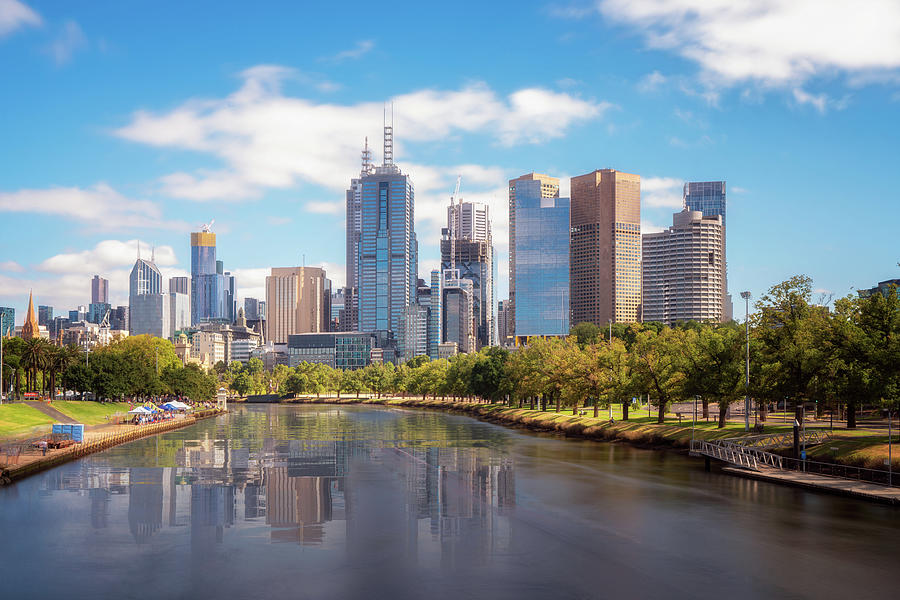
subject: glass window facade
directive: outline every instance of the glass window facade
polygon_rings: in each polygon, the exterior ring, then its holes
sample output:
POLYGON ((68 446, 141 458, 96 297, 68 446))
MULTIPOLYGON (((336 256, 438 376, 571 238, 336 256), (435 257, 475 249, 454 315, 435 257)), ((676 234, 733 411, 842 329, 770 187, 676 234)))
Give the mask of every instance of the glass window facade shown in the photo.
POLYGON ((569 330, 569 275, 570 203, 569 198, 541 198, 541 181, 521 181, 517 183, 514 209, 516 222, 515 253, 516 308, 515 317, 515 335, 520 336, 545 336, 566 335, 569 330))

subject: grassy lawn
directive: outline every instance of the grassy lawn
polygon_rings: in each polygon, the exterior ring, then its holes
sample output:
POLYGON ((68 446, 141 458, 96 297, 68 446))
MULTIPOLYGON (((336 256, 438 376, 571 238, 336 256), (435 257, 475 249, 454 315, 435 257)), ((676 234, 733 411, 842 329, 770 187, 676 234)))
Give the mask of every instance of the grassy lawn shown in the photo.
POLYGON ((17 403, 0 405, 0 437, 13 437, 19 435, 30 433, 32 429, 41 426, 49 425, 54 423, 53 419, 36 409, 24 404, 17 403))
POLYGON ((108 423, 107 417, 119 413, 126 413, 131 409, 128 403, 102 403, 90 401, 63 401, 57 400, 50 405, 56 409, 79 422, 88 425, 108 423))

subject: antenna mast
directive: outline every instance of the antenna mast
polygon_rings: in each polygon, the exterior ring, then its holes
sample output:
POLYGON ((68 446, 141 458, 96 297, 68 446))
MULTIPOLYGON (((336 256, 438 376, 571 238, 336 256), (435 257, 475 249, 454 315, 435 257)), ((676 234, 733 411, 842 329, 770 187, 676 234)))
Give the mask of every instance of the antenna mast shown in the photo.
POLYGON ((362 177, 370 173, 371 171, 371 152, 368 147, 368 139, 366 135, 364 149, 361 154, 362 163, 361 176, 362 177))
POLYGON ((458 175, 454 191, 450 198, 450 269, 453 274, 452 276, 458 279, 458 275, 455 273, 456 269, 456 258, 455 254, 456 244, 456 226, 458 218, 458 208, 455 202, 459 193, 461 179, 461 175, 458 175))
POLYGON ((383 166, 393 166, 393 103, 391 112, 392 114, 391 125, 387 125, 386 116, 386 106, 385 108, 383 132, 383 166))

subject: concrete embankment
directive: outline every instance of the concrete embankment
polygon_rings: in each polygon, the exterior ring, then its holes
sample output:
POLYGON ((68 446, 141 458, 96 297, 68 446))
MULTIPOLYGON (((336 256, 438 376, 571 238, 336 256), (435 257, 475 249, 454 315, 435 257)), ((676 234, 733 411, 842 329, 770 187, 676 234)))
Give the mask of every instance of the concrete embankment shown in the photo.
POLYGON ((137 439, 188 426, 202 419, 216 416, 223 413, 219 410, 213 409, 198 412, 182 418, 146 425, 130 427, 126 430, 105 433, 93 436, 84 442, 61 449, 51 451, 45 456, 38 456, 32 460, 0 470, 0 485, 8 484, 57 465, 137 439))

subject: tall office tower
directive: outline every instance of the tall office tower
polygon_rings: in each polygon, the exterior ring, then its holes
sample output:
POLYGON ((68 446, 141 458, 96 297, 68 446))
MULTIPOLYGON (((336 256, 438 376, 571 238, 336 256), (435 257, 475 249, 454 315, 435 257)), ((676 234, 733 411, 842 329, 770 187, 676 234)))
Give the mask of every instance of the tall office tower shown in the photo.
POLYGON ((474 310, 475 296, 472 282, 465 279, 459 279, 448 281, 445 278, 443 292, 443 302, 442 311, 444 338, 444 342, 456 343, 459 353, 468 353, 476 351, 476 322, 474 310))
POLYGON ((329 331, 338 332, 343 331, 341 324, 341 313, 345 314, 346 300, 346 288, 340 288, 332 293, 331 297, 329 321, 329 331))
POLYGON ((226 321, 226 311, 225 302, 226 284, 221 262, 216 260, 216 234, 211 232, 209 226, 204 225, 202 232, 191 232, 191 292, 190 304, 192 326, 204 322, 221 322, 226 321))
POLYGON ((443 293, 442 289, 443 281, 443 277, 440 271, 436 270, 432 270, 431 275, 429 301, 430 299, 430 307, 428 323, 427 340, 427 354, 433 360, 439 359, 439 346, 443 341, 443 320, 442 315, 443 293))
POLYGON ((498 302, 497 315, 497 330, 498 344, 504 347, 510 345, 512 341, 509 335, 509 325, 508 321, 509 317, 509 300, 502 300, 498 302))
POLYGON ((567 336, 569 329, 569 234, 570 200, 558 197, 558 179, 541 175, 530 174, 510 181, 510 310, 513 331, 506 333, 517 341, 525 342, 529 336, 567 336))
POLYGON ((323 269, 316 267, 291 267, 287 268, 271 268, 271 275, 266 277, 266 303, 267 339, 277 344, 287 344, 289 335, 304 333, 319 333, 328 331, 328 316, 326 294, 330 294, 330 290, 326 287, 326 275, 323 269))
POLYGON ((728 290, 727 273, 727 238, 726 215, 727 202, 726 195, 726 181, 714 181, 710 182, 688 182, 683 185, 683 207, 690 211, 700 211, 705 216, 721 216, 723 229, 725 272, 724 308, 725 312, 723 319, 728 322, 733 319, 732 310, 733 304, 728 290))
POLYGON ((138 258, 129 277, 129 335, 147 334, 167 339, 171 336, 170 321, 170 303, 168 295, 162 288, 162 276, 154 262, 138 258))
POLYGON ((533 198, 550 199, 559 197, 559 182, 558 178, 532 172, 509 181, 509 319, 512 329, 507 334, 513 338, 516 334, 516 290, 517 286, 516 277, 517 194, 520 189, 523 196, 531 199, 526 205, 534 206, 533 198))
POLYGON ((110 326, 111 330, 129 331, 129 306, 119 306, 111 310, 110 317, 110 326))
POLYGON ((249 297, 244 299, 244 315, 247 320, 258 320, 260 312, 259 307, 259 300, 255 298, 249 297))
POLYGON ((398 349, 400 362, 405 362, 417 356, 426 355, 428 346, 428 330, 430 309, 430 305, 417 302, 409 305, 400 319, 398 338, 398 349))
POLYGON ((86 320, 91 323, 100 324, 103 320, 107 313, 107 312, 111 310, 111 304, 104 302, 98 302, 89 304, 86 320))
POLYGON ((373 174, 373 166, 371 160, 371 152, 368 147, 368 141, 366 137, 365 145, 361 155, 361 169, 359 178, 352 178, 350 188, 346 190, 346 281, 344 317, 340 327, 345 331, 355 331, 359 329, 358 314, 358 294, 354 292, 359 289, 359 256, 362 226, 362 179, 373 174))
POLYGON ((185 276, 179 276, 169 278, 169 293, 178 293, 190 296, 191 293, 190 278, 185 276))
MULTIPOLYGON (((237 315, 236 293, 235 278, 230 272, 224 272, 224 308, 223 319, 226 323, 231 324, 235 322, 237 315)), ((217 261, 218 265, 222 261, 217 261)))
MULTIPOLYGON (((357 282, 359 329, 366 332, 398 330, 400 317, 415 299, 417 279, 418 248, 414 227, 414 189, 411 179, 393 163, 392 126, 384 126, 384 164, 360 175, 361 199, 359 205, 359 219, 360 223, 356 277, 357 282)), ((352 288, 355 282, 351 278, 347 285, 352 288)))
POLYGON ((53 306, 39 305, 38 308, 38 320, 39 326, 44 326, 48 327, 53 318, 53 306))
POLYGON ((636 322, 640 320, 641 284, 640 176, 605 168, 571 179, 571 255, 570 278, 571 324, 590 322, 602 327, 610 320, 614 322, 636 322))
POLYGON ((724 226, 720 215, 707 216, 701 212, 684 209, 673 216, 673 226, 662 232, 643 235, 643 320, 670 324, 686 321, 723 321, 726 317, 724 304, 725 274, 724 226))
POLYGON ((170 311, 170 324, 171 335, 175 336, 177 332, 185 330, 191 326, 190 295, 188 294, 176 291, 169 291, 170 311))
POLYGON ((476 340, 477 348, 492 345, 495 339, 494 302, 494 275, 495 267, 488 207, 483 204, 468 202, 461 202, 448 209, 448 227, 442 230, 441 251, 441 269, 446 273, 453 271, 450 277, 471 281, 473 288, 473 308, 476 327, 476 340))
POLYGON ((8 337, 12 336, 15 330, 15 309, 11 307, 0 307, 0 336, 4 337, 8 337))
POLYGON ((95 274, 91 282, 91 303, 108 303, 108 280, 95 274))

